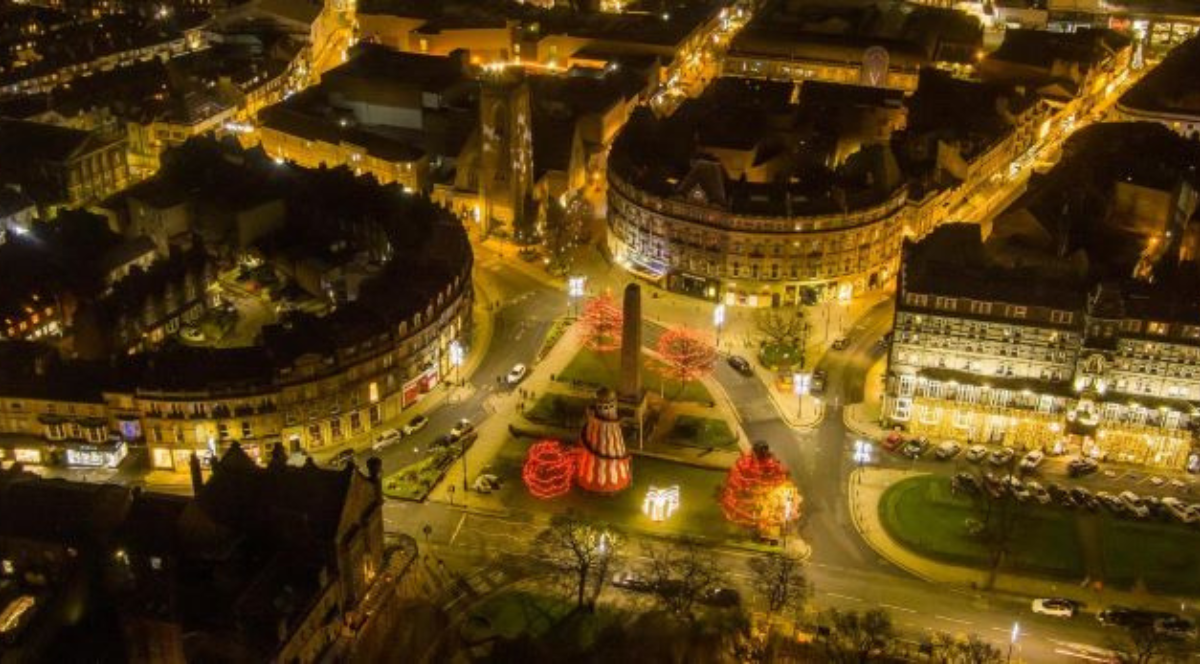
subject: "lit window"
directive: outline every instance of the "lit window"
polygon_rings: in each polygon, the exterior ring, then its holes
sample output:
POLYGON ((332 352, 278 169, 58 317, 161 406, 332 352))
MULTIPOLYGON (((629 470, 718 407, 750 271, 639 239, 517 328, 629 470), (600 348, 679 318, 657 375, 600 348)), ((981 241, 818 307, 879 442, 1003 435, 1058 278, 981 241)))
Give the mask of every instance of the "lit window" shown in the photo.
POLYGON ((373 381, 369 384, 369 403, 377 403, 379 400, 379 391, 377 382, 373 381))

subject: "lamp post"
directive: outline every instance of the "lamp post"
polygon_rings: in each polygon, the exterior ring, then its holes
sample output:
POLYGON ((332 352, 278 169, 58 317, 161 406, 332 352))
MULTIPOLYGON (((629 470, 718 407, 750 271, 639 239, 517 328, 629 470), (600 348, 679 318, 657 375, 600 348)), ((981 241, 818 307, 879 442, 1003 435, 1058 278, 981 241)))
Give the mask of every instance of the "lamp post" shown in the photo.
POLYGON ((720 352, 721 334, 723 326, 725 322, 725 305, 722 303, 718 303, 713 310, 713 322, 716 332, 716 343, 717 351, 720 352))
POLYGON ((812 374, 801 372, 793 373, 793 391, 798 399, 798 404, 797 417, 802 419, 802 412, 803 396, 809 393, 812 374))
POLYGON ((587 276, 573 276, 568 278, 568 305, 569 313, 579 298, 584 296, 587 276))
POLYGON ((1019 639, 1020 633, 1019 622, 1014 622, 1011 632, 1010 642, 1006 661, 1011 663, 1013 648, 1019 639))
POLYGON ((460 342, 457 339, 452 341, 449 346, 449 358, 451 366, 454 368, 454 384, 458 384, 460 377, 460 368, 464 360, 464 350, 460 342))

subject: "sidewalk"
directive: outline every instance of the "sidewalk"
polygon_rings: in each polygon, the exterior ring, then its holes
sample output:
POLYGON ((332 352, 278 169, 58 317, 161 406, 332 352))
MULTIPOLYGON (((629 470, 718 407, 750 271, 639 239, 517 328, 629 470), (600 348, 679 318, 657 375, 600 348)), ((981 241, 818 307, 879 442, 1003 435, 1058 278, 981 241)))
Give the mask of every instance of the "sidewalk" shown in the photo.
MULTIPOLYGON (((881 523, 878 508, 879 499, 887 487, 900 480, 925 474, 903 470, 867 467, 853 471, 849 478, 848 497, 854 525, 859 534, 878 555, 909 573, 928 582, 974 592, 982 592, 988 577, 988 571, 944 563, 920 556, 891 539, 881 523)), ((1161 595, 1105 589, 1101 591, 1089 590, 1077 583, 1017 575, 1001 571, 997 573, 991 592, 1022 597, 1066 597, 1094 607, 1116 604, 1173 611, 1193 601, 1161 595)))
POLYGON ((884 356, 868 370, 864 380, 864 401, 854 404, 847 405, 843 410, 843 420, 846 428, 868 439, 879 440, 885 437, 889 431, 880 424, 883 389, 884 385, 882 379, 888 361, 884 356))

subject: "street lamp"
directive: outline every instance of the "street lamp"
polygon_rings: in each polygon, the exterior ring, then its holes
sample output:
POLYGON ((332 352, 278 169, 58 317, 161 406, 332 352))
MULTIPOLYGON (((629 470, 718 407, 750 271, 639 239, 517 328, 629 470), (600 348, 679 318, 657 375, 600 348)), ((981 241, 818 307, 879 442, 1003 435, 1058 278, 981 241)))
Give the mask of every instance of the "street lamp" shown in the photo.
POLYGON ((810 389, 812 374, 801 372, 793 373, 793 390, 798 399, 798 406, 797 417, 802 418, 802 410, 803 396, 809 393, 810 389))
POLYGON ((722 303, 718 303, 713 310, 713 321, 716 331, 716 346, 719 353, 720 350, 720 339, 723 326, 725 322, 725 305, 722 303))
POLYGON ((580 298, 584 296, 587 276, 573 276, 568 278, 568 286, 569 308, 580 298))
POLYGON ((460 376, 460 368, 464 360, 464 350, 460 342, 456 339, 451 341, 449 348, 449 359, 451 366, 455 369, 454 382, 457 386, 460 376))
POLYGON ((1019 622, 1014 622, 1011 632, 1009 648, 1008 647, 1007 661, 1011 663, 1013 647, 1019 639, 1020 633, 1019 622))

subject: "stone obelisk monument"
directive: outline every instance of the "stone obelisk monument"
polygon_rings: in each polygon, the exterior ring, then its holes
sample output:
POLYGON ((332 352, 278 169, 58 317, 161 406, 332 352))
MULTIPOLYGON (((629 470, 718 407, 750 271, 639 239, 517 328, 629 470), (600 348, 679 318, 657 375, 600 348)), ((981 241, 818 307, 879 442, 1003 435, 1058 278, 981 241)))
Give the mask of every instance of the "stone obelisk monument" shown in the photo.
POLYGON ((642 330, 640 286, 634 282, 625 287, 623 302, 623 325, 621 341, 621 355, 619 396, 622 401, 629 403, 640 403, 642 395, 641 361, 642 330))

